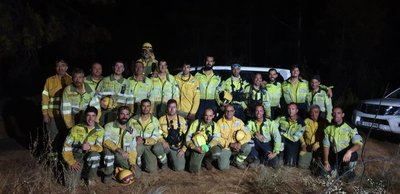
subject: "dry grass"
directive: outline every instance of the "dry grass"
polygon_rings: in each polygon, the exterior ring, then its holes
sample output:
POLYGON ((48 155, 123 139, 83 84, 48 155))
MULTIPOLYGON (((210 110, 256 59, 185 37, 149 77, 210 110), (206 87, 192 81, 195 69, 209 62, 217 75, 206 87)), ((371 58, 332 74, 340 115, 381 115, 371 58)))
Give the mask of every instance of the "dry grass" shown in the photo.
MULTIPOLYGON (((64 187, 57 179, 53 170, 54 167, 44 155, 34 155, 37 145, 33 145, 31 151, 23 150, 13 151, 2 153, 0 157, 0 193, 107 193, 111 192, 126 193, 246 193, 320 193, 324 192, 329 193, 395 193, 399 190, 400 184, 400 171, 397 167, 400 161, 400 157, 390 148, 384 148, 390 151, 384 156, 378 155, 384 153, 380 147, 374 147, 378 152, 370 151, 366 158, 366 170, 363 178, 361 180, 362 167, 361 163, 356 169, 358 176, 354 181, 349 183, 330 177, 315 177, 309 171, 296 168, 286 167, 277 169, 261 166, 255 169, 238 170, 232 167, 230 170, 223 172, 217 170, 211 171, 203 171, 199 174, 193 174, 186 172, 176 172, 169 170, 164 170, 154 174, 150 174, 144 173, 140 180, 129 186, 122 186, 116 183, 105 185, 101 183, 99 178, 96 187, 88 187, 82 183, 76 189, 64 187)), ((369 145, 371 146, 378 146, 380 142, 369 145)))

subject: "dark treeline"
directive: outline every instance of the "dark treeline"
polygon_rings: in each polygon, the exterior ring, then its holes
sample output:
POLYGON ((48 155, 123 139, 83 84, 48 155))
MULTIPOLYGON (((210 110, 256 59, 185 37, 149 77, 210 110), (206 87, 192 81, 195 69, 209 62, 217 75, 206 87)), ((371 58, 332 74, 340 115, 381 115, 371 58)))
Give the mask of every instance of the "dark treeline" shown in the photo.
POLYGON ((353 104, 359 99, 381 96, 388 82, 391 89, 399 86, 400 59, 399 32, 400 15, 395 4, 387 1, 354 0, 320 1, 316 0, 296 1, 257 1, 237 3, 230 1, 162 1, 76 0, 59 0, 55 1, 35 0, 1 0, 0 5, 0 49, 1 79, 0 92, 4 97, 40 95, 45 78, 53 74, 54 61, 58 58, 64 58, 69 62, 70 68, 81 67, 88 71, 91 63, 97 60, 103 64, 104 74, 109 74, 113 60, 122 59, 129 65, 133 59, 138 59, 142 42, 151 42, 158 59, 162 58, 168 60, 171 69, 178 66, 184 61, 188 61, 195 65, 201 65, 206 54, 213 54, 216 58, 218 66, 238 61, 244 65, 286 67, 293 63, 301 64, 305 77, 309 78, 313 74, 320 74, 326 85, 334 85, 335 98, 337 102, 353 104))

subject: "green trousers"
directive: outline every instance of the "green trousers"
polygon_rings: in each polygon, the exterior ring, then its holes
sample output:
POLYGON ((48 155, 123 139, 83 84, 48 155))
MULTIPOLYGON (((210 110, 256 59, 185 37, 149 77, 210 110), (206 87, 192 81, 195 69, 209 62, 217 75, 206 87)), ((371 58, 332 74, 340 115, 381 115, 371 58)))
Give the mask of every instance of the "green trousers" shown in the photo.
POLYGON ((234 156, 234 162, 238 164, 242 164, 246 158, 247 158, 251 151, 251 146, 246 143, 242 145, 240 150, 237 152, 233 152, 229 149, 222 149, 220 157, 218 159, 218 168, 221 170, 225 170, 229 169, 230 165, 230 159, 233 154, 234 156))
POLYGON ((144 163, 144 167, 145 171, 150 173, 155 172, 158 170, 158 159, 162 165, 166 165, 167 161, 166 151, 164 149, 161 142, 159 142, 153 145, 148 145, 140 144, 142 145, 137 145, 138 159, 138 160, 142 160, 143 158, 144 163))
POLYGON ((189 167, 189 171, 192 172, 199 172, 201 168, 202 162, 204 157, 207 155, 207 159, 214 160, 219 158, 221 154, 222 148, 218 145, 213 147, 206 153, 199 153, 195 151, 192 150, 190 156, 189 167))
POLYGON ((73 153, 74 155, 75 160, 79 162, 82 166, 81 170, 77 172, 69 170, 69 169, 68 165, 66 170, 65 168, 65 176, 66 186, 69 188, 76 188, 79 184, 81 178, 88 180, 94 179, 97 175, 97 171, 100 164, 100 154, 97 152, 90 152, 86 153, 73 153))

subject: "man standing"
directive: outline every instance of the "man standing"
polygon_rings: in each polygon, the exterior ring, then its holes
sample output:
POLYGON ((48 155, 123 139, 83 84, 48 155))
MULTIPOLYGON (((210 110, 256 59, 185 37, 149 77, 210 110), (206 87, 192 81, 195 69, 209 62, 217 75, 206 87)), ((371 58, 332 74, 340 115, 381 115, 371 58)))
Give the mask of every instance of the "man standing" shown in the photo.
POLYGON ((284 164, 290 166, 297 166, 299 152, 300 144, 300 139, 303 135, 305 129, 304 122, 302 118, 297 115, 299 111, 295 103, 290 103, 288 106, 288 116, 284 116, 277 119, 277 121, 279 124, 279 128, 281 133, 282 139, 284 146, 283 156, 284 164))
POLYGON ((72 72, 73 80, 73 84, 66 87, 63 93, 62 100, 62 106, 61 108, 64 121, 68 129, 79 123, 83 121, 85 116, 83 113, 87 107, 92 106, 96 108, 99 112, 97 115, 96 121, 99 122, 100 112, 100 104, 99 100, 96 95, 89 85, 84 83, 84 73, 82 69, 77 68, 72 72))
POLYGON ((269 80, 266 85, 266 89, 270 95, 271 116, 270 114, 272 120, 276 119, 281 113, 281 107, 280 102, 282 95, 282 88, 281 83, 277 81, 278 75, 278 74, 277 70, 272 68, 273 69, 269 69, 268 74, 269 80))
POLYGON ((351 179, 355 177, 355 173, 354 171, 358 158, 357 150, 360 150, 363 144, 362 137, 358 133, 357 129, 351 128, 348 124, 344 122, 344 118, 345 114, 340 106, 333 109, 333 120, 332 124, 325 129, 325 136, 323 140, 323 151, 324 155, 323 159, 325 170, 329 172, 333 170, 336 171, 340 176, 347 172, 347 178, 351 179))
POLYGON ((213 72, 213 67, 215 63, 214 58, 215 57, 210 56, 206 56, 205 66, 203 67, 201 72, 196 73, 195 78, 199 81, 200 87, 200 104, 199 108, 197 112, 197 118, 203 118, 205 109, 210 108, 212 108, 215 113, 217 105, 216 99, 218 98, 218 85, 219 87, 221 81, 221 77, 217 75, 213 72))
POLYGON ((134 94, 134 110, 133 114, 140 114, 141 108, 140 109, 140 104, 143 99, 149 99, 151 95, 152 83, 151 79, 146 77, 145 75, 144 68, 144 63, 139 61, 136 61, 133 67, 133 70, 134 74, 130 77, 128 79, 130 83, 130 86, 131 94, 134 94))
POLYGON ((242 169, 246 168, 244 161, 247 157, 251 151, 251 146, 248 144, 251 138, 250 132, 246 129, 244 124, 242 120, 234 116, 235 110, 232 104, 226 104, 224 110, 225 112, 223 117, 218 120, 217 124, 221 131, 221 136, 220 140, 222 149, 221 154, 218 160, 218 165, 220 170, 225 170, 229 169, 230 159, 233 151, 235 155, 233 163, 237 168, 242 169))
POLYGON ((167 114, 163 116, 159 119, 160 125, 162 131, 163 139, 159 139, 163 144, 164 150, 168 153, 173 165, 173 169, 176 171, 183 171, 185 167, 185 153, 187 149, 185 142, 185 135, 187 131, 187 124, 185 119, 181 116, 177 114, 177 103, 174 99, 170 99, 167 103, 167 114))
POLYGON ((42 107, 43 121, 45 124, 47 132, 48 140, 51 152, 50 156, 56 158, 56 152, 61 150, 63 140, 55 140, 60 131, 64 129, 65 125, 60 111, 61 99, 64 88, 68 85, 72 83, 72 79, 70 75, 67 74, 68 66, 66 62, 62 60, 56 61, 56 75, 47 78, 44 88, 42 92, 42 107))
POLYGON ((137 141, 136 139, 137 145, 138 159, 137 163, 141 166, 142 158, 143 157, 146 171, 151 173, 156 172, 158 168, 157 161, 157 157, 162 165, 167 165, 167 157, 162 144, 159 139, 162 138, 161 133, 159 122, 156 117, 151 114, 151 101, 147 99, 141 100, 141 114, 135 116, 128 121, 128 127, 135 129, 138 134, 137 141))
POLYGON ((234 107, 235 111, 235 116, 242 120, 246 119, 245 118, 244 109, 246 109, 247 108, 246 103, 246 97, 244 89, 249 85, 247 81, 242 79, 240 75, 241 68, 241 64, 233 64, 231 67, 232 72, 232 76, 230 77, 221 84, 221 90, 229 92, 232 96, 233 98, 232 103, 234 107))
POLYGON ((166 112, 166 105, 168 100, 173 99, 178 100, 179 98, 179 90, 176 82, 174 76, 173 76, 168 73, 168 66, 166 61, 164 60, 160 60, 158 67, 158 73, 154 74, 152 80, 152 87, 150 99, 152 101, 153 105, 153 112, 152 112, 155 116, 159 117, 165 114, 166 112))
POLYGON ((93 91, 96 91, 99 83, 103 78, 102 73, 102 65, 100 63, 96 62, 92 64, 91 69, 91 75, 85 77, 85 83, 89 85, 93 91))
MULTIPOLYGON (((219 126, 213 121, 215 115, 213 109, 207 108, 204 112, 203 118, 195 120, 191 125, 189 129, 188 133, 186 137, 186 145, 190 148, 191 152, 189 167, 189 172, 199 172, 201 167, 202 161, 207 153, 212 160, 218 159, 221 154, 221 147, 220 142, 221 134, 219 126)), ((206 167, 209 169, 213 169, 211 163, 206 163, 206 167)))
POLYGON ((182 66, 182 72, 181 72, 175 76, 175 79, 179 88, 180 94, 178 102, 179 111, 179 115, 180 115, 190 121, 192 121, 195 119, 195 115, 199 107, 200 101, 200 96, 199 83, 197 79, 193 76, 190 73, 191 64, 185 63, 182 66))
POLYGON ((278 166, 278 155, 282 149, 281 135, 278 128, 278 123, 269 119, 264 116, 264 106, 260 104, 255 106, 255 119, 249 121, 247 126, 251 133, 253 138, 254 146, 251 152, 250 157, 252 160, 252 164, 249 166, 255 166, 262 162, 262 164, 269 165, 275 168, 278 166))
POLYGON ((256 73, 253 79, 253 84, 251 85, 247 85, 245 89, 246 99, 247 108, 247 112, 252 114, 249 114, 250 118, 251 117, 255 116, 253 115, 256 105, 261 104, 264 106, 264 110, 266 110, 265 115, 268 118, 272 117, 271 116, 271 100, 270 96, 269 91, 262 86, 262 76, 260 73, 256 73))
POLYGON ((317 105, 320 107, 320 115, 321 117, 330 121, 332 120, 332 101, 330 97, 328 96, 327 92, 321 89, 320 86, 321 83, 320 76, 316 75, 311 80, 311 89, 312 89, 307 95, 307 102, 308 106, 317 105))
POLYGON ((142 45, 142 57, 136 62, 140 62, 144 64, 144 72, 146 77, 149 75, 153 73, 153 71, 157 69, 157 66, 158 62, 155 57, 152 46, 150 43, 146 42, 142 45))
POLYGON ((103 182, 105 183, 110 180, 116 166, 120 167, 124 169, 129 169, 137 175, 140 169, 135 166, 137 166, 136 162, 137 156, 136 145, 136 138, 138 135, 136 130, 128 126, 127 123, 130 117, 130 112, 129 107, 125 106, 119 107, 117 113, 118 117, 115 121, 105 124, 105 134, 103 143, 104 151, 104 166, 105 166, 103 182))
POLYGON ((71 129, 65 141, 62 153, 63 158, 67 164, 68 170, 66 181, 69 188, 75 188, 78 184, 81 177, 90 185, 94 184, 93 179, 95 178, 100 162, 100 152, 103 150, 102 145, 104 134, 104 130, 101 126, 96 123, 97 111, 96 107, 88 107, 85 111, 85 123, 76 125, 71 129))
POLYGON ((297 106, 299 111, 299 115, 303 117, 305 116, 307 107, 306 101, 306 97, 309 92, 309 90, 308 81, 300 78, 300 71, 298 65, 293 65, 290 70, 291 74, 291 77, 283 82, 282 87, 282 88, 284 99, 287 105, 291 103, 295 103, 297 106))
POLYGON ((114 73, 111 75, 107 77, 103 78, 103 80, 99 83, 97 91, 100 96, 100 100, 102 97, 107 96, 111 97, 113 102, 112 108, 117 108, 121 106, 129 106, 132 113, 133 109, 133 94, 129 93, 131 92, 130 87, 129 81, 123 77, 123 73, 125 69, 123 62, 119 61, 118 61, 114 63, 113 69, 114 73))

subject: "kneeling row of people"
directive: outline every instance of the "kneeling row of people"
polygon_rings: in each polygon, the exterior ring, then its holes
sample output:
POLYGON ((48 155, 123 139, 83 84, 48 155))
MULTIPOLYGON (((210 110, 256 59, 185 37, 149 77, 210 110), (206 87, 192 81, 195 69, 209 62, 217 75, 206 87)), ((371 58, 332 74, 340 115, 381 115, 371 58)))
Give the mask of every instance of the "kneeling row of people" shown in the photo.
MULTIPOLYGON (((288 116, 281 117, 273 121, 264 116, 265 112, 263 105, 256 105, 255 110, 256 119, 249 121, 247 125, 234 116, 235 111, 233 106, 229 104, 225 105, 223 117, 216 122, 213 121, 215 115, 212 108, 206 109, 202 119, 195 120, 188 129, 185 119, 177 114, 177 102, 172 99, 167 102, 167 114, 158 119, 151 114, 151 101, 145 98, 141 103, 141 114, 131 117, 129 107, 123 106, 118 108, 116 120, 105 125, 104 129, 95 121, 97 116, 97 109, 93 107, 88 107, 85 112, 85 123, 74 126, 65 140, 62 156, 69 167, 70 172, 76 174, 75 178, 79 177, 89 180, 95 177, 100 166, 105 181, 111 178, 116 166, 133 171, 137 177, 141 175, 141 168, 148 172, 156 172, 160 166, 166 168, 169 160, 173 170, 181 171, 188 167, 189 172, 199 172, 203 163, 207 169, 213 168, 214 160, 220 170, 229 169, 231 163, 239 169, 246 169, 246 164, 251 163, 255 164, 260 162, 276 167, 282 158, 286 165, 297 166, 300 151, 300 163, 310 163, 311 159, 302 156, 322 149, 318 146, 310 144, 322 144, 324 148, 323 160, 325 169, 330 170, 357 160, 356 151, 362 146, 362 140, 356 131, 342 121, 337 122, 345 116, 341 108, 336 108, 333 114, 336 123, 325 128, 322 138, 314 131, 308 138, 304 121, 297 116, 298 110, 295 103, 288 105, 288 116), (338 164, 337 157, 328 157, 338 153, 342 154, 341 165, 334 165, 338 164), (311 149, 307 148, 311 145, 311 149)), ((314 121, 318 123, 318 118, 314 121)))

